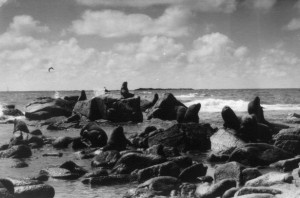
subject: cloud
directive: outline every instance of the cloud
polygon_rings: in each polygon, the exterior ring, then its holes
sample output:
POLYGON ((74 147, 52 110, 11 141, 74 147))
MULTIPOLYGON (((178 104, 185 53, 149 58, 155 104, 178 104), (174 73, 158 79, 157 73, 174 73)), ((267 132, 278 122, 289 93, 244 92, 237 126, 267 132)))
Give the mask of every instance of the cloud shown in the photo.
POLYGON ((292 31, 300 29, 300 18, 295 18, 291 20, 284 28, 286 30, 292 31))
POLYGON ((7 0, 0 0, 0 8, 6 3, 9 1, 7 0))
POLYGON ((40 26, 40 22, 35 20, 30 16, 26 15, 19 15, 21 16, 16 16, 13 18, 13 22, 9 25, 9 31, 17 34, 26 35, 33 33, 44 33, 49 31, 49 28, 46 26, 40 26))
POLYGON ((254 8, 262 9, 264 10, 268 10, 272 8, 275 4, 277 0, 250 0, 254 2, 253 3, 254 8))
POLYGON ((236 10, 237 2, 236 0, 125 0, 76 0, 78 3, 83 5, 90 6, 101 6, 122 7, 126 6, 131 7, 146 7, 158 5, 182 6, 191 9, 204 12, 219 12, 230 13, 235 11, 236 10))
POLYGON ((167 9, 166 9, 164 13, 159 17, 155 19, 143 14, 126 14, 120 11, 115 10, 93 11, 87 11, 83 14, 81 19, 72 22, 72 27, 69 29, 79 35, 97 35, 103 37, 109 38, 116 37, 122 37, 130 35, 164 35, 174 37, 184 36, 188 35, 189 30, 188 25, 188 21, 191 16, 190 11, 177 7, 172 7, 167 9))

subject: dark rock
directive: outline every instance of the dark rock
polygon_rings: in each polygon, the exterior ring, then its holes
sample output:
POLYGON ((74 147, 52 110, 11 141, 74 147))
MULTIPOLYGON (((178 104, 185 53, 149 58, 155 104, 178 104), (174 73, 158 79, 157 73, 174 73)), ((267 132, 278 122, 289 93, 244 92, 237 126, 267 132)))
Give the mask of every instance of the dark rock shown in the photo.
POLYGON ((171 191, 178 188, 180 184, 180 182, 177 178, 168 176, 159 176, 161 177, 156 177, 148 180, 138 186, 138 188, 147 188, 150 190, 155 191, 157 195, 169 195, 171 191))
POLYGON ((73 137, 72 145, 71 147, 75 150, 85 149, 89 147, 89 146, 84 140, 83 141, 81 137, 75 137, 74 139, 73 137))
POLYGON ((33 102, 27 105, 25 114, 26 118, 33 120, 44 120, 53 117, 61 116, 65 116, 67 117, 71 116, 73 108, 75 104, 75 101, 71 101, 65 100, 58 98, 59 99, 48 98, 44 98, 46 99, 41 99, 33 102))
POLYGON ((282 191, 275 189, 267 187, 244 187, 240 189, 236 194, 238 196, 249 194, 262 193, 275 195, 277 194, 281 194, 282 192, 282 191))
POLYGON ((15 187, 15 197, 18 198, 42 198, 40 197, 47 198, 53 198, 55 194, 55 191, 53 187, 49 185, 45 184, 39 184, 37 185, 31 185, 21 186, 15 187))
POLYGON ((86 178, 97 177, 104 176, 108 176, 108 171, 105 169, 101 168, 97 170, 92 172, 93 173, 89 173, 85 175, 86 178))
POLYGON ((176 164, 173 162, 164 162, 166 163, 159 164, 142 169, 138 170, 136 173, 132 172, 133 177, 137 176, 137 181, 140 183, 145 181, 154 177, 161 176, 167 176, 178 177, 179 173, 180 173, 180 169, 177 164, 176 164))
POLYGON ((79 98, 79 96, 66 96, 62 99, 69 101, 77 101, 79 98))
POLYGON ((20 116, 24 116, 24 113, 18 109, 14 109, 4 108, 2 111, 3 115, 8 116, 13 116, 15 117, 20 116))
POLYGON ((284 129, 282 130, 274 137, 275 141, 274 145, 282 149, 295 154, 296 155, 300 154, 300 128, 290 128, 288 129, 284 129))
POLYGON ((63 155, 63 153, 59 153, 61 152, 57 153, 45 153, 41 156, 46 157, 50 156, 55 157, 62 157, 63 155))
POLYGON ((229 155, 225 155, 212 153, 210 154, 209 155, 207 159, 209 162, 224 162, 228 160, 229 159, 229 155))
POLYGON ((187 182, 191 182, 195 181, 198 177, 206 175, 207 167, 205 166, 201 163, 197 164, 195 164, 191 166, 186 168, 180 173, 179 178, 183 181, 187 182))
POLYGON ((9 148, 9 144, 4 144, 0 146, 0 151, 1 151, 5 150, 9 148))
POLYGON ((238 185, 243 184, 243 179, 242 172, 245 167, 242 165, 236 162, 230 162, 225 164, 219 165, 216 167, 214 175, 215 183, 217 183, 224 179, 231 179, 235 180, 238 185))
POLYGON ((211 186, 205 193, 200 195, 201 198, 211 198, 220 197, 229 189, 236 187, 236 181, 232 179, 224 179, 211 186))
POLYGON ((31 177, 30 176, 30 180, 36 180, 41 182, 48 181, 49 177, 48 175, 44 174, 38 174, 38 175, 31 177))
POLYGON ((275 146, 270 145, 262 143, 252 143, 250 144, 246 144, 235 149, 230 156, 229 161, 236 161, 242 164, 252 166, 265 166, 280 160, 288 159, 293 157, 293 154, 287 152, 275 146))
POLYGON ((124 155, 118 160, 113 169, 114 172, 118 174, 128 174, 132 172, 133 170, 137 169, 141 169, 154 165, 162 163, 166 161, 165 159, 159 156, 149 155, 140 154, 134 153, 129 153, 124 155))
POLYGON ((180 155, 180 154, 177 148, 173 147, 164 146, 163 149, 163 153, 165 157, 175 157, 180 155))
POLYGON ((86 170, 72 161, 67 161, 63 163, 59 168, 63 168, 68 170, 72 173, 79 174, 79 175, 83 175, 87 173, 87 170, 86 170))
POLYGON ((179 151, 196 150, 204 151, 205 150, 210 149, 211 144, 208 135, 210 132, 211 128, 204 125, 198 124, 194 124, 190 123, 192 124, 176 124, 162 132, 154 134, 148 138, 148 143, 149 147, 160 144, 170 147, 174 147, 178 148, 179 151))
POLYGON ((242 172, 243 184, 250 180, 254 179, 262 175, 257 168, 245 168, 242 172))
POLYGON ((285 160, 281 160, 270 165, 270 167, 275 167, 280 169, 284 171, 284 172, 288 172, 293 170, 297 168, 298 168, 298 164, 300 163, 300 156, 295 156, 297 157, 285 160))
POLYGON ((91 166, 94 167, 113 167, 116 163, 120 157, 120 153, 118 151, 112 150, 110 151, 104 151, 94 157, 93 161, 91 162, 91 166))
POLYGON ((22 161, 17 162, 14 166, 11 167, 16 168, 24 168, 29 166, 26 162, 22 161))
POLYGON ((154 145, 145 150, 145 154, 149 154, 156 155, 164 156, 164 152, 163 150, 164 146, 161 144, 157 144, 159 145, 154 145))
POLYGON ((235 193, 241 188, 234 187, 232 188, 231 188, 225 192, 222 196, 222 198, 230 198, 234 197, 235 193))
POLYGON ((42 135, 42 133, 40 129, 36 129, 32 131, 29 133, 32 135, 42 135))
POLYGON ((171 161, 175 163, 181 168, 183 168, 183 169, 188 167, 192 165, 192 159, 190 157, 186 156, 180 156, 176 157, 170 157, 166 159, 169 161, 171 161))
POLYGON ((24 133, 29 133, 29 130, 26 123, 24 121, 17 119, 15 119, 14 122, 14 126, 13 133, 17 131, 26 132, 24 133))
POLYGON ((66 136, 62 137, 60 137, 56 138, 54 142, 52 144, 54 148, 62 149, 63 148, 67 148, 72 141, 73 141, 73 138, 66 136))
POLYGON ((83 180, 82 183, 86 184, 97 185, 106 185, 104 186, 111 185, 122 184, 130 182, 131 178, 130 175, 122 174, 118 174, 120 175, 112 175, 96 177, 88 178, 83 180))
MULTIPOLYGON (((14 184, 8 179, 4 178, 0 178, 0 188, 5 188, 8 192, 8 193, 13 195, 14 193, 14 184)), ((1 192, 0 195, 2 195, 1 192)))
POLYGON ((157 130, 158 129, 154 126, 147 126, 144 130, 139 136, 143 137, 147 136, 152 132, 157 130))
POLYGON ((63 123, 64 121, 67 117, 65 116, 59 116, 55 117, 52 117, 44 120, 40 122, 41 127, 42 126, 46 125, 50 125, 52 126, 56 124, 63 123))
POLYGON ((40 137, 36 136, 32 136, 26 141, 30 144, 34 144, 35 145, 34 148, 41 148, 44 144, 44 140, 40 137))
POLYGON ((15 145, 17 146, 13 146, 8 149, 1 151, 0 152, 0 158, 27 158, 31 156, 32 154, 31 150, 28 146, 22 145, 15 145))

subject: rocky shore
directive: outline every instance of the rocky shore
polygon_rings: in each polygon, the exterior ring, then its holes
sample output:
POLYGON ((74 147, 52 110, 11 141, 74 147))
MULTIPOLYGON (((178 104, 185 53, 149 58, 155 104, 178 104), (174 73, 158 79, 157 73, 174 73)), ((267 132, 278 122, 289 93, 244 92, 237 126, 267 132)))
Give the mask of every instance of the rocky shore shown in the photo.
MULTIPOLYGON (((82 185, 88 185, 98 189, 104 186, 132 183, 137 187, 128 190, 121 196, 128 198, 167 197, 188 197, 211 198, 217 197, 228 198, 232 197, 251 198, 287 197, 292 198, 300 197, 299 181, 300 145, 300 130, 297 126, 298 115, 294 114, 289 116, 286 124, 269 122, 265 119, 263 109, 260 104, 260 98, 255 96, 248 106, 248 113, 240 117, 227 105, 222 110, 223 126, 216 127, 208 123, 199 122, 200 103, 186 107, 171 93, 166 93, 159 97, 156 93, 151 101, 146 100, 129 92, 126 81, 120 89, 120 97, 115 97, 109 94, 102 95, 89 99, 83 90, 80 96, 71 96, 63 98, 38 98, 26 106, 25 119, 6 120, 9 125, 13 123, 11 140, 0 146, 0 157, 20 159, 13 168, 20 168, 28 166, 22 159, 32 158, 33 154, 41 152, 43 158, 53 157, 54 160, 63 157, 63 149, 70 148, 80 160, 87 160, 90 164, 89 168, 82 167, 73 161, 67 160, 56 166, 43 167, 29 178, 20 178, 4 177, 0 178, 0 197, 8 198, 12 197, 49 198, 55 197, 55 188, 46 182, 50 179, 54 179, 66 181, 81 181, 82 185), (44 127, 51 131, 64 130, 76 130, 73 134, 56 137, 43 135, 44 127), (127 125, 136 126, 139 131, 128 134, 126 130, 127 125), (201 162, 194 159, 197 155, 207 153, 207 158, 201 162), (51 148, 51 152, 46 152, 45 148, 51 148), (107 128, 113 129, 108 134, 107 128)), ((21 116, 22 112, 8 105, 3 111, 4 115, 21 116)))

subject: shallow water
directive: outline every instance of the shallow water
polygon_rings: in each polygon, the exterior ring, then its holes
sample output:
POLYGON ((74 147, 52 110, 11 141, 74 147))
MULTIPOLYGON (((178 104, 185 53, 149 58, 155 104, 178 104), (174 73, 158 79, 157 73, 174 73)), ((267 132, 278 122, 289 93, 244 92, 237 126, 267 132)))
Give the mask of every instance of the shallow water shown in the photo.
MULTIPOLYGON (((171 90, 172 93, 185 104, 191 104, 197 102, 201 102, 202 106, 200 113, 200 122, 211 123, 212 125, 220 127, 222 125, 221 108, 225 105, 230 105, 236 111, 237 115, 242 115, 246 114, 247 107, 245 105, 257 95, 261 97, 262 104, 266 107, 265 115, 266 119, 272 122, 283 122, 288 113, 300 113, 300 90, 295 89, 289 90, 171 90)), ((29 167, 18 169, 10 167, 16 163, 16 159, 0 159, 0 171, 1 177, 13 177, 20 178, 36 175, 42 169, 51 166, 59 165, 68 160, 71 160, 90 171, 92 170, 90 165, 91 159, 79 160, 77 154, 71 149, 66 149, 57 151, 50 146, 46 146, 41 149, 35 149, 31 158, 25 160, 29 165, 29 167), (42 153, 62 152, 64 157, 43 157, 42 153)), ((48 183, 54 187, 56 193, 55 198, 78 197, 84 197, 88 198, 99 197, 113 197, 117 198, 122 197, 129 188, 134 188, 138 184, 132 183, 124 185, 90 187, 92 186, 82 184, 80 179, 73 181, 68 181, 53 179, 49 179, 48 183)), ((0 95, 0 104, 15 104, 18 109, 25 111, 25 106, 35 98, 48 96, 52 97, 56 95, 60 97, 74 95, 79 95, 80 91, 64 91, 56 92, 53 91, 49 92, 2 92, 0 95)), ((134 133, 143 131, 146 126, 158 124, 155 126, 165 128, 173 122, 157 123, 144 120, 144 123, 123 125, 127 136, 134 133)), ((79 129, 73 129, 62 131, 49 131, 42 127, 43 134, 47 136, 57 137, 62 136, 70 136, 74 137, 79 135, 79 129)), ((13 124, 0 124, 0 144, 8 142, 12 134, 13 124)), ((206 164, 206 153, 194 154, 192 156, 194 160, 202 162, 209 166, 208 172, 209 176, 213 174, 213 168, 215 164, 206 164)), ((146 91, 136 91, 135 93, 139 95, 143 98, 152 99, 155 92, 162 94, 169 91, 163 90, 156 91, 152 90, 146 91)), ((102 124, 101 126, 109 135, 116 125, 102 124)), ((87 91, 88 98, 95 97, 95 91, 87 91)), ((113 94, 117 95, 119 91, 114 91, 113 94)), ((33 125, 29 129, 36 129, 33 125)))

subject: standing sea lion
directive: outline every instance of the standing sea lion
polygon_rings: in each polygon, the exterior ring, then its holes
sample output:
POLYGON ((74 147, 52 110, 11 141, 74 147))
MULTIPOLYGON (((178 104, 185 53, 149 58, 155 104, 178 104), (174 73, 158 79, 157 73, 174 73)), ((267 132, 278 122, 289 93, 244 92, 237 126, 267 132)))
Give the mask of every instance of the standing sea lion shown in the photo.
POLYGON ((250 114, 254 114, 256 116, 258 123, 261 123, 266 125, 272 127, 271 123, 269 123, 269 122, 265 120, 263 111, 263 107, 260 104, 260 99, 257 95, 253 101, 249 102, 248 107, 248 113, 250 114))
POLYGON ((125 137, 123 127, 119 126, 118 127, 114 129, 112 133, 106 146, 103 147, 103 151, 111 150, 115 150, 120 151, 125 150, 127 145, 132 145, 132 143, 125 137))
POLYGON ((195 104, 194 104, 188 107, 186 112, 185 115, 184 121, 186 122, 190 122, 199 123, 199 114, 198 116, 201 106, 201 104, 199 103, 195 104))
POLYGON ((84 90, 82 90, 80 95, 78 99, 78 101, 88 100, 87 99, 87 98, 86 94, 84 90))
POLYGON ((127 99, 126 98, 134 97, 134 94, 130 93, 129 92, 127 85, 127 82, 123 82, 120 92, 121 96, 121 98, 127 99))
POLYGON ((223 127, 224 126, 226 128, 230 128, 235 130, 239 130, 240 126, 240 121, 236 115, 233 111, 229 106, 225 106, 222 110, 221 114, 224 121, 223 127))

